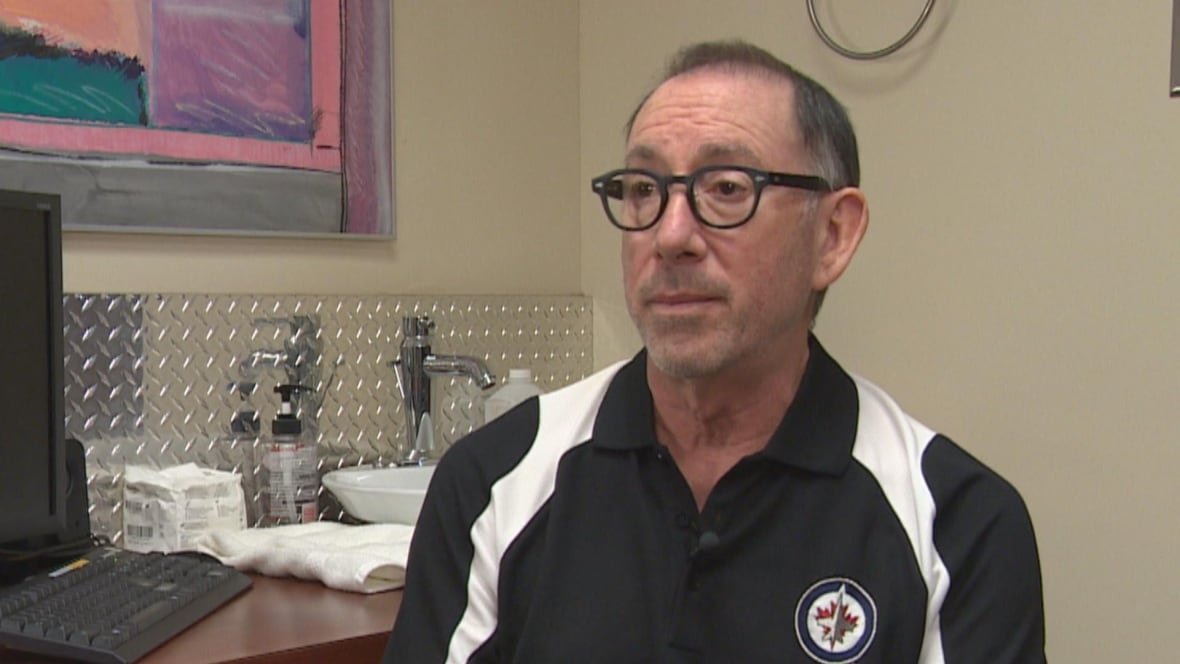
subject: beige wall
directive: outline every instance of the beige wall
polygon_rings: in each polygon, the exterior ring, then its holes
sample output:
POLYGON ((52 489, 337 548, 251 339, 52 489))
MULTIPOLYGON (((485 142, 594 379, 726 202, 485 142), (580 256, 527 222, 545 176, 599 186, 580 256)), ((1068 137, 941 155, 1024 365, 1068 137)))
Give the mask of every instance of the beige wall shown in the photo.
MULTIPOLYGON (((1084 11, 1069 0, 964 2, 943 0, 914 44, 885 61, 856 63, 828 52, 811 30, 802 1, 603 0, 407 1, 394 6, 397 242, 263 240, 87 234, 66 236, 65 285, 71 291, 186 291, 304 293, 587 293, 595 298, 596 364, 600 366, 637 348, 618 288, 618 240, 588 194, 588 178, 619 163, 623 121, 674 47, 695 39, 742 36, 769 48, 829 85, 848 105, 858 129, 873 224, 857 262, 829 298, 818 333, 846 365, 889 388, 917 417, 948 433, 1011 479, 1026 496, 1038 530, 1045 574, 1050 657, 1060 662, 1168 661, 1180 647, 1177 573, 1180 431, 1170 410, 1178 405, 1180 317, 1173 292, 1180 288, 1180 185, 1180 100, 1167 99, 1170 3, 1088 3, 1084 11)), ((832 4, 841 31, 864 46, 881 45, 904 32, 923 0, 832 4)))
MULTIPOLYGON (((1180 431, 1174 409, 1180 408, 1180 221, 1180 99, 1168 99, 1171 3, 1075 2, 1071 0, 940 2, 916 43, 883 62, 852 62, 826 49, 811 29, 803 0, 730 2, 597 0, 581 3, 581 181, 620 163, 621 125, 669 53, 684 42, 738 35, 765 46, 828 85, 848 105, 858 130, 873 222, 856 263, 830 296, 817 331, 842 363, 886 387, 923 421, 948 433, 1015 483, 1027 499, 1038 533, 1044 569, 1050 661, 1096 663, 1175 660, 1180 644, 1175 588, 1179 586, 1180 431)), ((633 352, 636 344, 618 289, 618 239, 592 200, 582 199, 583 289, 595 297, 596 359, 599 365, 633 352)), ((924 0, 823 3, 846 36, 863 47, 880 47, 906 32, 924 0)))
POLYGON ((577 9, 576 1, 448 2, 397 2, 394 8, 394 102, 397 241, 228 239, 207 237, 69 233, 64 242, 65 289, 76 292, 370 293, 439 294, 569 294, 579 292, 578 144, 577 9))

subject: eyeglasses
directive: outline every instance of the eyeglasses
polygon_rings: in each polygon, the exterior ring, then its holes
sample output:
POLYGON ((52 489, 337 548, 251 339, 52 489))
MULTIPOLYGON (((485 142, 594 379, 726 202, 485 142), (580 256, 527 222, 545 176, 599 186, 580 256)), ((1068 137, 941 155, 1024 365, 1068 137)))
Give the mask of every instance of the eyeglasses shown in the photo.
POLYGON ((730 228, 742 225, 751 219, 756 212, 764 188, 773 185, 822 192, 832 191, 832 186, 824 179, 817 176, 771 172, 746 167, 725 165, 703 167, 687 175, 660 175, 644 169, 623 169, 611 171, 592 180, 592 188, 599 196, 608 218, 613 225, 625 231, 640 231, 653 227, 665 211, 669 198, 669 187, 673 184, 685 184, 689 206, 696 219, 707 226, 715 228, 730 228))

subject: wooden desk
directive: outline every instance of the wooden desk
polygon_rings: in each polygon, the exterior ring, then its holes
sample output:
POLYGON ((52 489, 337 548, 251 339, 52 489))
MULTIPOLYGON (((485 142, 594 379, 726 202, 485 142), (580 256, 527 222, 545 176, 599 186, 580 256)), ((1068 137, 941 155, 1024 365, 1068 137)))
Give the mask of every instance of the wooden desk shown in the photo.
MULTIPOLYGON (((141 664, 193 664, 218 662, 306 664, 328 662, 379 662, 401 601, 401 591, 364 595, 331 590, 316 582, 251 575, 254 584, 252 588, 142 659, 141 664)), ((52 662, 57 660, 31 657, 0 648, 0 662, 52 662)))

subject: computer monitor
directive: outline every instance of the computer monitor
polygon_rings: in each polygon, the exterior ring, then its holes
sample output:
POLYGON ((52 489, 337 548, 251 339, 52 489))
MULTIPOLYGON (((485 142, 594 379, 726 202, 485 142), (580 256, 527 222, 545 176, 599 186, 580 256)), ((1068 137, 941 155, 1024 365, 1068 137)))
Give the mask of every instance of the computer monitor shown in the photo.
POLYGON ((63 337, 61 255, 61 200, 56 194, 0 190, 0 548, 20 547, 64 531, 66 524, 67 467, 64 434, 63 337))

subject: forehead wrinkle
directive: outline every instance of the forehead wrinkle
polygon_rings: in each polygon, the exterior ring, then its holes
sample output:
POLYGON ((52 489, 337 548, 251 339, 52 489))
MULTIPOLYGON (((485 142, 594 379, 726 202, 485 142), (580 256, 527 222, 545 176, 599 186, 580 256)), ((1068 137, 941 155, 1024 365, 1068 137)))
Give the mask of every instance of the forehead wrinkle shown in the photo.
POLYGON ((675 167, 680 170, 728 163, 780 170, 802 167, 797 156, 803 149, 793 115, 793 89, 790 84, 755 75, 707 70, 687 73, 665 81, 651 94, 637 113, 628 137, 627 166, 675 167))
MULTIPOLYGON (((754 164, 760 164, 760 160, 756 152, 747 146, 739 143, 706 143, 697 147, 695 151, 695 161, 703 165, 737 162, 739 166, 745 163, 754 164)), ((627 164, 638 162, 664 161, 658 149, 646 144, 638 144, 628 150, 625 160, 627 164)))

